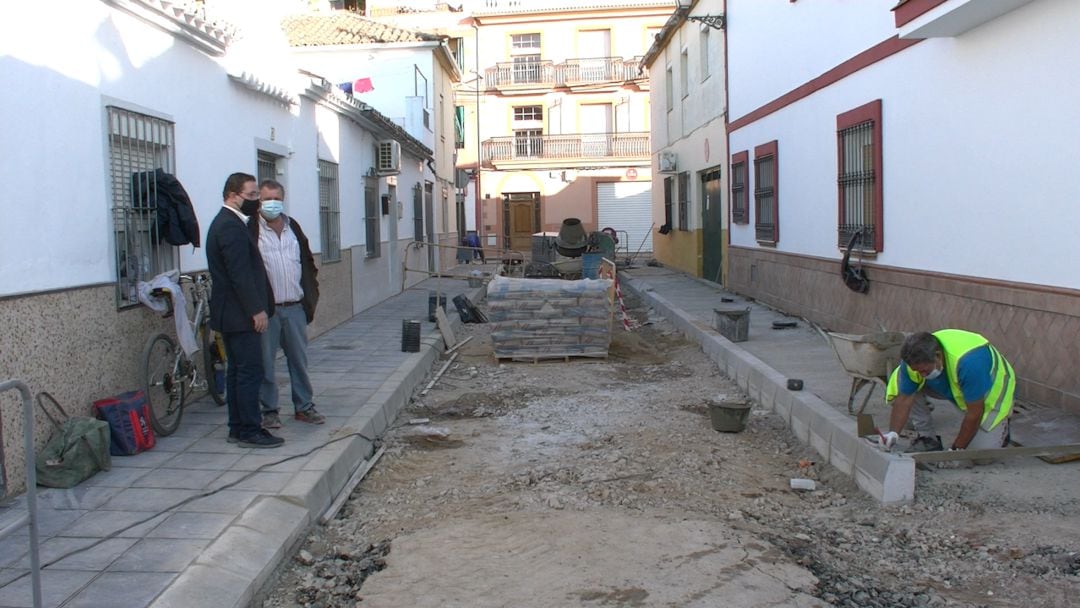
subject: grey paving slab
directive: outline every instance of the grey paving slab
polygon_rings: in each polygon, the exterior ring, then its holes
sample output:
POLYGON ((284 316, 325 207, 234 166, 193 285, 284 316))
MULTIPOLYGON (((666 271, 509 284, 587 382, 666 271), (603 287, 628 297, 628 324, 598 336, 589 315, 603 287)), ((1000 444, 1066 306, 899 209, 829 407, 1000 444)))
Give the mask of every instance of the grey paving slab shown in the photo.
POLYGON ((153 451, 143 452, 135 456, 123 457, 116 457, 112 458, 112 468, 118 468, 132 467, 135 468, 156 468, 177 455, 171 451, 153 451))
MULTIPOLYGON (((108 539, 93 539, 99 543, 83 550, 52 562, 50 568, 61 570, 79 570, 100 571, 103 565, 111 563, 122 555, 138 541, 130 538, 112 538, 108 539)), ((49 542, 56 542, 76 539, 67 539, 57 537, 49 542)), ((28 559, 19 566, 22 567, 30 567, 28 559)))
MULTIPOLYGON (((55 569, 42 570, 41 577, 41 582, 43 605, 47 608, 56 608, 62 602, 78 591, 95 577, 97 573, 90 571, 66 571, 55 569)), ((31 577, 26 575, 0 588, 0 606, 7 608, 32 608, 33 604, 32 598, 31 577)), ((106 606, 112 604, 102 604, 98 606, 106 606)))
POLYGON ((166 489, 157 488, 128 488, 122 490, 118 495, 100 507, 104 510, 111 511, 146 512, 162 512, 178 505, 184 501, 198 495, 200 491, 194 490, 166 489))
POLYGON ((208 544, 209 540, 163 538, 141 539, 109 566, 109 571, 124 572, 169 572, 178 573, 190 565, 208 544))
MULTIPOLYGON (((97 508, 119 493, 123 488, 100 486, 84 486, 80 485, 73 488, 65 489, 58 489, 38 490, 38 502, 39 508, 61 510, 85 510, 97 508)), ((49 516, 44 514, 43 523, 47 523, 44 518, 49 516)))
MULTIPOLYGON (((185 452, 176 455, 167 461, 167 466, 171 468, 224 471, 239 460, 246 453, 239 450, 232 453, 185 452)), ((221 440, 222 450, 231 448, 233 444, 228 444, 223 440, 221 440)))
POLYGON ((221 475, 221 470, 202 470, 171 468, 162 467, 154 470, 131 484, 132 488, 188 489, 199 490, 209 487, 211 483, 221 475))
POLYGON ((128 487, 138 479, 150 472, 152 469, 129 467, 115 467, 108 471, 101 471, 90 478, 82 482, 79 487, 111 486, 112 487, 128 487))
POLYGON ((222 531, 236 519, 236 515, 231 514, 196 512, 176 512, 168 515, 164 522, 156 527, 145 536, 149 538, 176 539, 196 539, 211 540, 220 535, 222 531))
POLYGON ((157 514, 138 511, 134 512, 120 511, 95 511, 87 513, 60 532, 57 536, 91 538, 102 538, 112 535, 123 538, 141 538, 167 519, 168 514, 157 514))
POLYGON ((177 575, 170 573, 133 572, 107 572, 102 574, 66 603, 64 608, 99 608, 129 606, 146 606, 170 584, 177 575), (118 598, 124 598, 118 603, 118 598))

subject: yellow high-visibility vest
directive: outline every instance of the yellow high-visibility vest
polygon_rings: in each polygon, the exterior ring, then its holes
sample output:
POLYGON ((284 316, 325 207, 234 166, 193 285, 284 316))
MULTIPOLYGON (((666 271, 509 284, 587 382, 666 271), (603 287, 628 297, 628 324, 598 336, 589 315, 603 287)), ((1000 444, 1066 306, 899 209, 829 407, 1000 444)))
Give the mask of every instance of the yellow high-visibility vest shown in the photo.
MULTIPOLYGON (((989 373, 993 380, 992 387, 984 399, 984 413, 980 423, 982 430, 990 431, 1011 414, 1014 399, 1016 380, 1014 371, 1010 363, 981 334, 957 329, 944 329, 932 333, 939 342, 945 355, 944 371, 947 377, 954 402, 960 410, 966 411, 967 406, 958 382, 958 363, 965 354, 984 345, 989 346, 992 358, 992 363, 989 373)), ((890 376, 886 393, 886 400, 890 402, 899 394, 899 371, 902 366, 898 366, 890 376)), ((918 386, 918 390, 922 389, 926 380, 917 372, 908 367, 907 372, 908 378, 918 386)))

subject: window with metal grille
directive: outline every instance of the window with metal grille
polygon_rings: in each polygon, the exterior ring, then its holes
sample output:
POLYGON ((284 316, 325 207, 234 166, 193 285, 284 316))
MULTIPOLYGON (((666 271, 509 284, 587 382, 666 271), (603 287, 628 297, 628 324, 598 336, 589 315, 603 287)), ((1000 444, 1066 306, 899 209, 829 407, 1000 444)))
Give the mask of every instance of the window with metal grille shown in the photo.
POLYGON ((689 172, 682 172, 678 174, 678 206, 677 210, 678 216, 678 230, 689 231, 689 224, 688 220, 689 214, 690 192, 690 176, 689 172))
POLYGON ((674 179, 671 177, 665 177, 663 182, 664 190, 664 205, 665 223, 669 228, 672 227, 673 221, 673 193, 674 179))
POLYGON ((117 275, 116 294, 117 307, 137 306, 137 281, 150 279, 160 273, 177 267, 177 249, 160 239, 156 209, 150 203, 156 184, 154 170, 161 169, 167 173, 175 172, 174 123, 163 119, 109 105, 106 109, 108 123, 109 177, 111 187, 113 226, 117 275))
POLYGON ((513 109, 513 119, 515 122, 526 121, 542 121, 543 117, 542 110, 542 106, 538 105, 531 105, 529 106, 515 106, 513 109))
POLYGON ((280 156, 261 150, 257 152, 257 181, 261 184, 264 180, 271 179, 277 180, 277 162, 280 156))
POLYGON ((365 238, 366 258, 379 258, 381 254, 381 222, 380 203, 378 193, 378 179, 373 177, 364 177, 365 238))
POLYGON ((319 159, 318 163, 319 183, 319 209, 321 234, 320 239, 323 263, 341 261, 340 232, 340 204, 339 195, 338 164, 319 159))
POLYGON ((515 142, 515 158, 534 158, 542 156, 542 129, 514 130, 515 142))
POLYGON ((777 184, 778 180, 777 159, 778 143, 775 141, 755 147, 754 167, 755 171, 755 229, 757 242, 773 244, 778 242, 779 234, 778 211, 778 193, 777 184))
POLYGON ((749 220, 748 198, 746 189, 748 173, 748 151, 743 151, 732 156, 731 177, 731 198, 732 222, 738 224, 746 224, 749 220))
POLYGON ((871 252, 881 251, 883 247, 882 219, 883 215, 883 191, 880 171, 882 166, 881 99, 837 116, 839 221, 838 230, 838 245, 845 248, 855 235, 854 247, 871 252))
POLYGON ((423 201, 423 188, 421 184, 416 184, 413 188, 413 212, 414 234, 414 240, 420 242, 424 242, 424 224, 423 201))

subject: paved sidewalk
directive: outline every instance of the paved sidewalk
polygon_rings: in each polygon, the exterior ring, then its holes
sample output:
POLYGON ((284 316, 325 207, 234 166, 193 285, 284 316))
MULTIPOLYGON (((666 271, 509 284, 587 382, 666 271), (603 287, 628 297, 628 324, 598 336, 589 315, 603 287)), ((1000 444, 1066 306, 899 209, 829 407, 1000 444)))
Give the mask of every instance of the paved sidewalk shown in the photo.
MULTIPOLYGON (((43 599, 46 607, 142 608, 146 607, 215 608, 248 605, 286 554, 333 501, 358 465, 373 453, 373 441, 386 431, 442 350, 441 336, 427 320, 429 290, 441 289, 446 295, 449 318, 458 323, 451 298, 461 292, 474 299, 478 289, 469 289, 465 280, 429 279, 357 315, 312 341, 308 352, 317 408, 328 418, 325 425, 313 426, 293 420, 283 358, 278 360, 285 447, 270 450, 242 448, 226 442, 226 411, 207 398, 189 404, 176 434, 159 439, 155 449, 133 457, 114 457, 112 471, 99 473, 73 489, 38 489, 43 599), (402 319, 423 320, 420 353, 401 353, 402 319), (263 466, 308 452, 312 453, 264 469, 233 486, 207 496, 202 495, 236 481, 263 466), (323 448, 325 441, 344 438, 323 448)), ((28 535, 0 540, 0 607, 32 606, 28 535)), ((0 513, 0 524, 25 507, 25 495, 0 513)))

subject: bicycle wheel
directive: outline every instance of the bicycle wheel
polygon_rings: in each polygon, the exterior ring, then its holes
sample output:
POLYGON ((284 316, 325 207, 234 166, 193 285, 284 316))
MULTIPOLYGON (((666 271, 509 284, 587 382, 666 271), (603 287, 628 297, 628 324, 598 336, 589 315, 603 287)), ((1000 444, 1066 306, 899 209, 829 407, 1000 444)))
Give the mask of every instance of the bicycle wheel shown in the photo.
POLYGON ((207 381, 208 393, 219 407, 226 404, 226 369, 227 363, 222 342, 220 336, 206 324, 203 328, 202 335, 203 370, 207 381))
POLYGON ((150 421, 155 433, 161 436, 168 436, 178 428, 182 415, 186 388, 185 384, 190 373, 182 354, 178 349, 174 340, 165 334, 159 334, 148 341, 143 353, 145 393, 150 412, 150 421))

